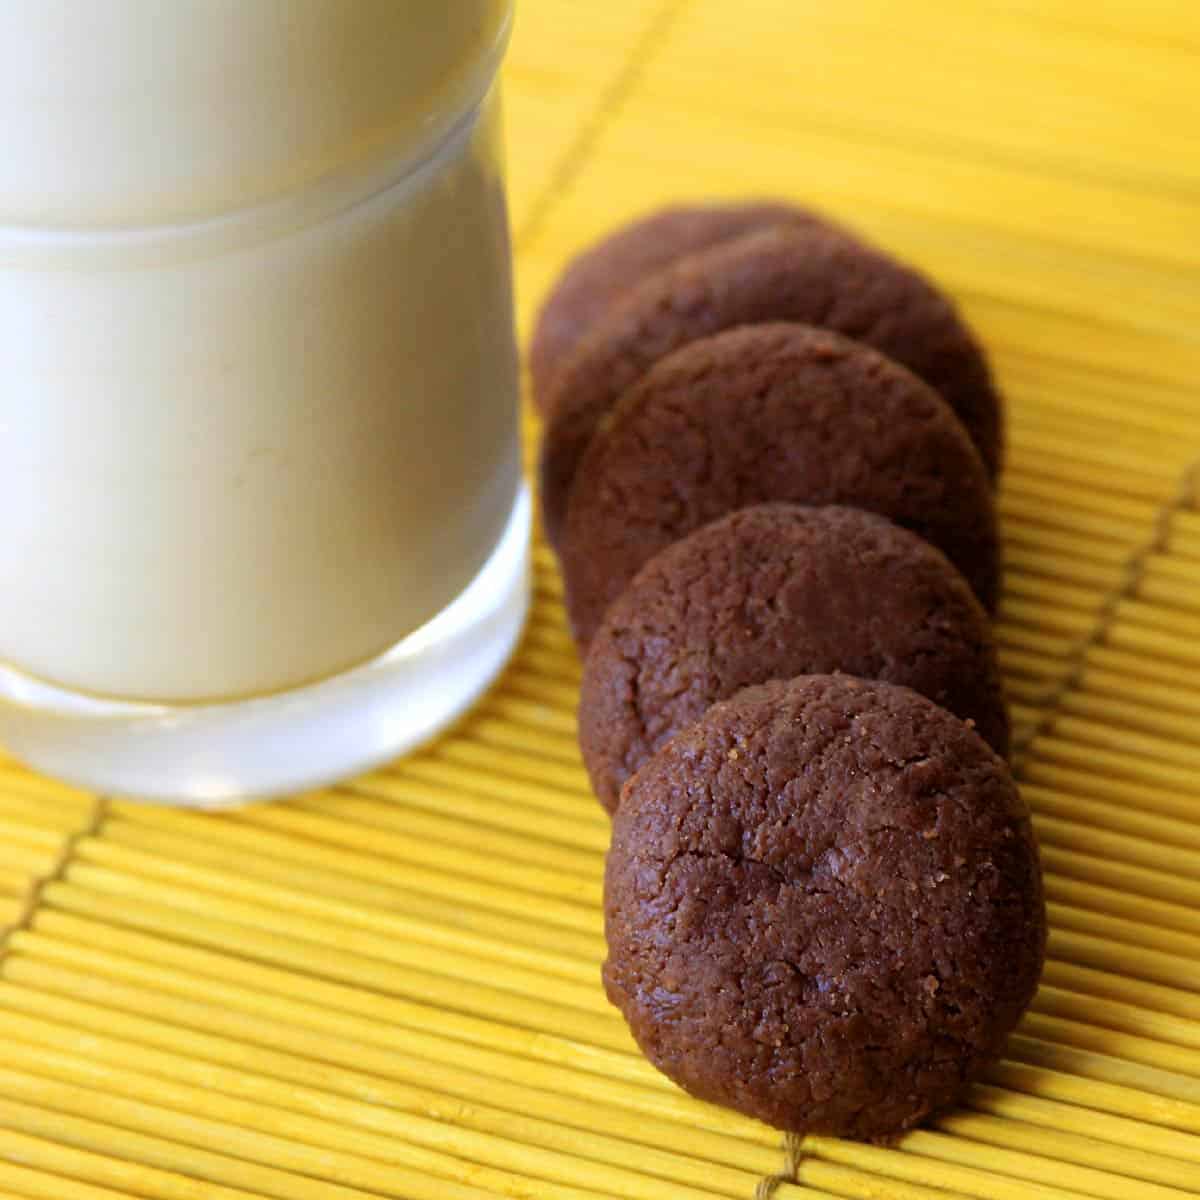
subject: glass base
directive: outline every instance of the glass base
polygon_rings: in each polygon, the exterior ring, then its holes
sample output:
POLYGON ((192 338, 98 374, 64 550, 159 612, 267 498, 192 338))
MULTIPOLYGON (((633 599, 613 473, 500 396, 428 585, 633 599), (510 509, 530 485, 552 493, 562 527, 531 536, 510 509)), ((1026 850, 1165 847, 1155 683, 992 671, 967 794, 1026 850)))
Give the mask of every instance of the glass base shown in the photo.
POLYGON ((93 791, 195 808, 229 807, 250 800, 317 788, 379 765, 427 740, 467 709, 497 676, 515 647, 528 612, 530 497, 522 488, 502 540, 474 581, 439 615, 379 657, 342 674, 299 689, 227 704, 165 705, 108 701, 63 690, 0 666, 0 741, 11 753, 37 769, 93 791))

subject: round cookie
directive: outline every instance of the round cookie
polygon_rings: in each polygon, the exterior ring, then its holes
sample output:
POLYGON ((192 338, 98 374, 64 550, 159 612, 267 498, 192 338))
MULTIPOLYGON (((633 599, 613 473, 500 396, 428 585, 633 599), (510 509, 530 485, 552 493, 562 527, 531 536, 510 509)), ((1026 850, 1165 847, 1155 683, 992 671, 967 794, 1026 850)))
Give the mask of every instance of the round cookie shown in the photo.
POLYGON ((963 578, 936 548, 882 517, 858 509, 772 504, 740 509, 660 551, 641 570, 609 610, 590 646, 584 667, 578 714, 580 746, 594 791, 610 813, 616 809, 622 783, 674 734, 692 725, 713 704, 750 685, 807 674, 839 673, 909 686, 965 720, 1003 757, 1009 752, 1009 726, 998 665, 987 616, 963 578))
POLYGON ((616 816, 605 879, 606 989, 650 1061, 689 1092, 790 1130, 885 1140, 946 1105, 997 1056, 1035 990, 1043 961, 1046 925, 1038 855, 1027 814, 1006 766, 967 725, 908 688, 838 676, 806 676, 752 687, 713 707, 702 720, 669 742, 629 780, 616 816))
POLYGON ((605 313, 557 376, 541 455, 540 476, 544 526, 551 543, 558 546, 574 474, 598 425, 620 396, 658 360, 687 343, 732 327, 774 321, 793 321, 824 327, 870 345, 905 366, 939 392, 962 421, 993 477, 1001 461, 1001 405, 981 350, 946 298, 917 274, 833 227, 815 225, 761 230, 685 258, 645 280, 605 313))
POLYGON ((847 505, 879 513, 936 545, 963 574, 989 611, 995 604, 998 582, 998 544, 991 491, 984 466, 958 420, 938 394, 903 368, 869 348, 827 331, 799 325, 773 324, 738 329, 692 343, 657 363, 623 398, 588 448, 573 487, 561 554, 568 614, 579 642, 590 642, 607 609, 643 565, 666 546, 735 509, 772 501, 847 505))
POLYGON ((751 231, 780 224, 819 222, 819 218, 783 202, 671 206, 641 217, 584 250, 569 263, 541 307, 530 342, 528 358, 534 404, 545 416, 555 375, 603 311, 643 279, 687 255, 733 239, 751 231))

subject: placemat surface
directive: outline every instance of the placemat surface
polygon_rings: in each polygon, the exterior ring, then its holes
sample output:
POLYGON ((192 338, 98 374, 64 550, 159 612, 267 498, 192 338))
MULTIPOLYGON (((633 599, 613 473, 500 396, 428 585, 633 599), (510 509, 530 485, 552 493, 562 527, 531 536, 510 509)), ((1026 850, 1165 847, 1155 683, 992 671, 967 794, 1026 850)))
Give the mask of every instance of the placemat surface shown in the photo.
POLYGON ((601 876, 608 821, 588 792, 573 738, 579 666, 566 632, 555 564, 538 541, 533 615, 518 655, 497 686, 456 729, 416 756, 339 788, 213 817, 88 796, 0 761, 0 1200, 344 1200, 372 1196, 449 1200, 490 1197, 949 1200, 1163 1200, 1200 1192, 1200 239, 1200 9, 1181 0, 845 0, 833 5, 806 0, 522 0, 505 82, 521 331, 569 255, 629 216, 670 200, 762 194, 811 202, 919 264, 954 294, 987 343, 1010 407, 1010 447, 1001 495, 1007 570, 998 633, 1017 729, 1017 768, 1043 844, 1052 931, 1044 984, 1002 1062, 951 1112, 887 1150, 817 1137, 801 1142, 686 1097, 644 1063, 601 990, 601 876))

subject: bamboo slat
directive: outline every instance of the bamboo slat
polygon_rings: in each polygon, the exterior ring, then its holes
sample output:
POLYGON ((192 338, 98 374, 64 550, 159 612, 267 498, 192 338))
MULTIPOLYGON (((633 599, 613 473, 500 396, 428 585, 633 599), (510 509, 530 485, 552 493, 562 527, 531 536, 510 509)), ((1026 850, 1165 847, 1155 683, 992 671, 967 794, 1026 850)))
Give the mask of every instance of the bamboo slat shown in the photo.
MULTIPOLYGON (((591 797, 574 738, 581 665, 566 628, 557 563, 539 535, 533 550, 533 612, 513 664, 472 713, 425 750, 336 788, 214 816, 94 797, 0 760, 0 1200, 296 1200, 659 1197, 801 1200, 1165 1200, 1200 1193, 1200 350, 1200 167, 1194 121, 1200 13, 1176 0, 977 0, 973 3, 779 0, 615 0, 601 6, 521 0, 505 87, 519 328, 527 335, 538 304, 567 258, 624 219, 663 202, 772 194, 815 205, 921 267, 952 293, 986 344, 1009 409, 1008 461, 998 496, 1006 572, 996 632, 1017 738, 1016 766, 1042 845, 1052 935, 1042 988, 1001 1060, 949 1110, 886 1149, 815 1137, 800 1141, 686 1096, 645 1063, 599 985, 606 817, 591 797)), ((532 465, 540 426, 531 414, 523 432, 532 465)))

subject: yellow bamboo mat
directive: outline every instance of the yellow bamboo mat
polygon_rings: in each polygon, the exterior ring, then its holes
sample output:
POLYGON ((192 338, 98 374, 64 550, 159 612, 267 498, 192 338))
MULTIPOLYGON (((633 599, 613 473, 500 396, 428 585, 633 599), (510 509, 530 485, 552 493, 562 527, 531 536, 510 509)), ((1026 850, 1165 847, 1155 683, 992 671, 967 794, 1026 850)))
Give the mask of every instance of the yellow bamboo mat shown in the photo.
POLYGON ((599 988, 601 871, 608 823, 588 794, 572 736, 578 665, 565 631, 554 562, 537 546, 533 618, 516 661, 476 711, 426 752, 341 788, 214 818, 97 799, 0 763, 0 1149, 0 1200, 292 1200, 645 1197, 916 1200, 1161 1200, 1200 1192, 1200 521, 1195 464, 1200 456, 1200 10, 1185 0, 623 0, 522 0, 506 84, 522 328, 565 256, 628 215, 671 198, 769 192, 810 200, 922 265, 954 292, 988 343, 1010 404, 1011 452, 1001 498, 1008 572, 998 631, 1019 734, 1019 770, 1042 837, 1053 932, 1043 988, 1002 1062, 950 1113, 888 1151, 820 1138, 791 1145, 762 1125, 691 1101, 645 1066, 599 988))

